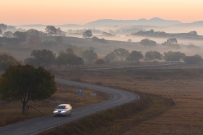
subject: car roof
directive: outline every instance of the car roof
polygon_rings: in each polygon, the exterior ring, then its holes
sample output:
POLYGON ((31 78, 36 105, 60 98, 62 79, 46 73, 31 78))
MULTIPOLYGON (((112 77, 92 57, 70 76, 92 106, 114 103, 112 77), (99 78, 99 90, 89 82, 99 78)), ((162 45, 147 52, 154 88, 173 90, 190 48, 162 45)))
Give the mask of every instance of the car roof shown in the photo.
POLYGON ((61 105, 57 105, 60 106, 66 106, 71 104, 59 104, 61 105))

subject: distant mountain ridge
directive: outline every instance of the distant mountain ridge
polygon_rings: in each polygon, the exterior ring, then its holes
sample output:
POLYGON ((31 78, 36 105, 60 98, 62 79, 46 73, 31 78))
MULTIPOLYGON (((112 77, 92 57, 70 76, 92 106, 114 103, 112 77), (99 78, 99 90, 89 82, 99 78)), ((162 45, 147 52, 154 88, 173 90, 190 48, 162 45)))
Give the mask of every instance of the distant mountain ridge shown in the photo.
MULTIPOLYGON (((165 27, 176 26, 191 27, 200 26, 198 27, 203 27, 203 20, 201 21, 197 21, 189 23, 183 23, 177 20, 167 20, 160 18, 156 17, 148 20, 144 18, 136 20, 120 20, 106 19, 102 19, 89 22, 83 25, 75 24, 71 24, 55 25, 53 26, 60 27, 98 27, 100 26, 104 27, 125 26, 148 26, 165 27)), ((17 27, 45 27, 48 25, 42 24, 28 24, 24 25, 20 25, 17 27)))
POLYGON ((119 20, 107 19, 103 19, 90 22, 84 25, 87 26, 93 26, 97 25, 98 27, 98 25, 102 26, 109 25, 115 25, 113 26, 118 25, 146 25, 161 26, 168 26, 181 24, 183 23, 177 20, 166 20, 159 18, 154 18, 147 20, 147 19, 131 20, 119 20))
POLYGON ((203 21, 194 21, 196 22, 188 23, 183 23, 176 26, 189 27, 203 27, 203 21))

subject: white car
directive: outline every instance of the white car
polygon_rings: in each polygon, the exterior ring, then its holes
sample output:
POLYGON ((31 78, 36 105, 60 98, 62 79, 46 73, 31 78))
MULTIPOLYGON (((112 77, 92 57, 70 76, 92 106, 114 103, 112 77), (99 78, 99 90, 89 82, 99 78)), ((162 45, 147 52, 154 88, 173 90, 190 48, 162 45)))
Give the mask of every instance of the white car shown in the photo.
POLYGON ((59 104, 53 112, 54 116, 58 115, 62 115, 66 116, 71 114, 72 108, 73 107, 69 104, 60 104, 60 106, 59 104))

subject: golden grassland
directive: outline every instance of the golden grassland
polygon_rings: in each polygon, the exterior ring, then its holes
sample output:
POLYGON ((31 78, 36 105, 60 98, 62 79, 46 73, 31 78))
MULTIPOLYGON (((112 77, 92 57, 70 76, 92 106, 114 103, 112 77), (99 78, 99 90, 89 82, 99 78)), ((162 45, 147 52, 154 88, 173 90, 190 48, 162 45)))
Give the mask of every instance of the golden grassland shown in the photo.
POLYGON ((79 97, 77 92, 79 87, 68 86, 66 85, 61 84, 57 84, 57 88, 58 88, 57 92, 49 99, 41 101, 30 101, 29 100, 28 105, 33 107, 37 109, 38 111, 34 109, 30 110, 31 111, 27 113, 29 114, 23 115, 21 113, 21 103, 19 102, 13 102, 9 103, 0 101, 0 127, 10 124, 18 122, 36 117, 39 117, 45 115, 52 114, 52 113, 54 109, 58 104, 69 103, 71 104, 73 108, 84 106, 91 104, 100 102, 108 99, 109 95, 100 92, 83 88, 83 96, 79 97), (94 93, 98 94, 96 98, 90 96, 90 93, 94 93))
MULTIPOLYGON (((166 98, 172 98, 176 105, 158 117, 144 121, 140 122, 139 124, 131 125, 130 129, 125 130, 125 135, 147 135, 151 134, 154 135, 167 133, 176 134, 180 133, 189 134, 203 134, 202 128, 203 126, 203 82, 203 67, 200 63, 199 65, 182 65, 165 67, 140 69, 136 68, 132 68, 108 70, 88 71, 80 71, 80 77, 78 78, 80 81, 112 87, 115 87, 128 90, 137 92, 141 92, 153 94, 160 95, 166 98)), ((67 79, 72 79, 76 78, 73 72, 65 71, 61 71, 63 72, 58 74, 66 73, 63 77, 67 79)), ((103 135, 108 131, 104 129, 103 135)), ((119 133, 115 132, 115 134, 121 134, 121 132, 119 133)), ((105 128, 108 129, 108 127, 105 128)))

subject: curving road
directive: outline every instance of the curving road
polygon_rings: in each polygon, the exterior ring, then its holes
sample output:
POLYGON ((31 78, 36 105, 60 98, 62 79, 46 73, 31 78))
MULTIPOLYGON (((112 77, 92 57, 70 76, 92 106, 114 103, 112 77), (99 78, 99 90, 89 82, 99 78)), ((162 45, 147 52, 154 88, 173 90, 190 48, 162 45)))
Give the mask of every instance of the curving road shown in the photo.
POLYGON ((29 135, 36 134, 43 131, 60 125, 80 118, 100 111, 116 107, 139 99, 139 95, 138 95, 134 93, 118 89, 111 88, 100 86, 89 84, 77 82, 56 78, 55 81, 59 83, 70 85, 74 86, 83 87, 104 92, 110 95, 110 99, 106 101, 99 103, 86 106, 74 109, 73 108, 72 114, 71 116, 65 117, 53 117, 53 115, 49 115, 29 120, 3 127, 0 128, 0 135, 29 135))

